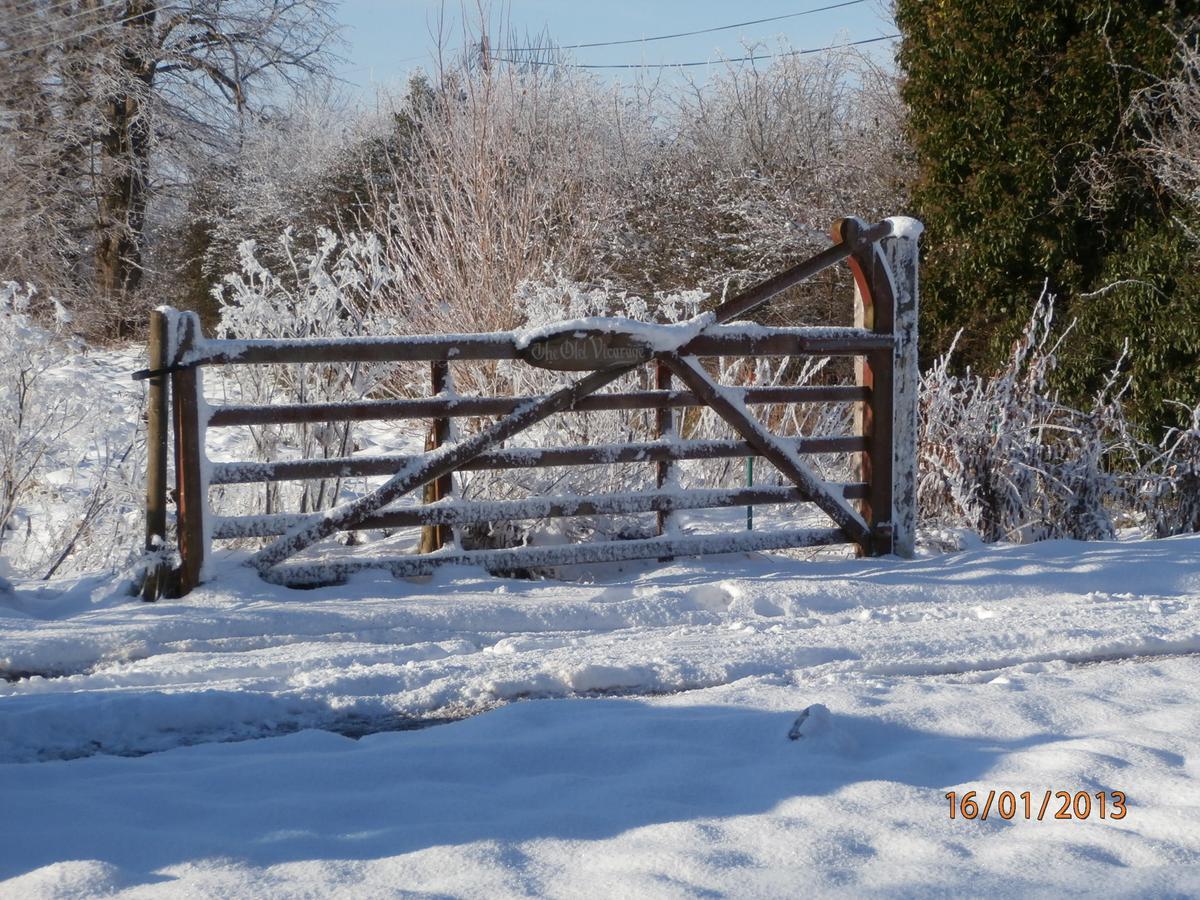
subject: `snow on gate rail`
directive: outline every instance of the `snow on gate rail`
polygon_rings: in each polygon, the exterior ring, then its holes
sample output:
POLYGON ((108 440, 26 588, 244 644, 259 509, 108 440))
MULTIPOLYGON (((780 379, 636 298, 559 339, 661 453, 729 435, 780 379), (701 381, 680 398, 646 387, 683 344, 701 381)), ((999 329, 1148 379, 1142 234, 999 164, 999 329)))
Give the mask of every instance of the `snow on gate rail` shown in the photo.
POLYGON ((202 337, 197 316, 163 307, 152 314, 148 369, 134 375, 149 380, 147 550, 160 552, 167 544, 167 458, 173 444, 178 568, 160 564, 145 576, 143 598, 186 593, 201 581, 213 539, 275 537, 250 560, 268 580, 299 586, 326 583, 361 568, 386 568, 398 575, 425 573, 445 563, 480 564, 494 571, 561 564, 853 543, 864 553, 911 555, 915 517, 917 246, 920 224, 908 219, 888 219, 869 227, 855 218, 835 221, 832 246, 686 323, 655 326, 621 319, 583 319, 534 332, 325 339, 217 340, 202 337), (430 362, 433 398, 209 408, 203 399, 198 369, 207 365, 375 361, 430 362), (204 433, 219 426, 432 418, 434 446, 424 454, 208 464, 204 433), (657 468, 657 490, 577 497, 534 497, 511 501, 448 501, 412 508, 387 508, 392 499, 422 486, 428 500, 442 500, 453 471, 654 461, 657 468), (443 550, 447 526, 525 518, 657 512, 658 537, 596 544, 465 551, 443 550), (215 516, 208 507, 209 485, 390 474, 387 483, 354 500, 311 515, 215 516), (845 259, 856 285, 856 328, 786 328, 727 323, 740 319, 782 291, 845 259), (558 411, 656 409, 657 440, 593 446, 500 449, 499 444, 558 411), (730 388, 717 384, 697 359, 705 356, 850 356, 856 359, 855 385, 730 388), (834 528, 681 536, 664 535, 664 517, 675 510, 813 502, 833 521, 834 528), (451 360, 516 360, 542 368, 589 373, 542 398, 443 395, 451 360), (423 553, 315 564, 283 564, 298 552, 337 531, 407 526, 424 526, 423 553), (678 460, 758 456, 769 460, 791 485, 724 490, 668 488, 668 467, 678 460), (857 403, 857 435, 787 438, 771 434, 747 405, 814 402, 857 403), (671 427, 673 409, 708 406, 740 435, 740 440, 678 440, 671 427), (855 453, 859 481, 826 484, 802 459, 806 453, 855 453), (656 366, 656 390, 597 393, 599 389, 642 365, 656 366), (447 442, 451 417, 499 415, 497 422, 457 444, 447 442), (687 390, 671 388, 675 377, 687 390))

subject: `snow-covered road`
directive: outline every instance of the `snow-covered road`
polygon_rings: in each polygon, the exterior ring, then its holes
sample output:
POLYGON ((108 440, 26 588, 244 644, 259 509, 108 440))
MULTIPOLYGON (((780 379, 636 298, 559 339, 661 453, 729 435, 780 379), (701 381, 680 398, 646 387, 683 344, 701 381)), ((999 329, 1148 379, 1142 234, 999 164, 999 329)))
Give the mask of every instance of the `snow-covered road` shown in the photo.
POLYGON ((812 893, 1057 895, 1088 891, 1161 896, 1200 893, 1200 536, 1153 542, 988 547, 929 559, 808 562, 761 555, 610 570, 590 584, 503 580, 460 569, 419 584, 364 574, 342 587, 300 592, 269 586, 237 566, 186 599, 145 606, 98 584, 56 596, 27 589, 0 599, 0 669, 29 676, 0 684, 0 880, 0 896, 56 896, 124 891, 135 897, 188 889, 205 895, 698 896, 795 896, 812 893), (946 791, 1124 791, 1130 811, 1122 820, 950 821, 946 791), (786 738, 796 714, 813 703, 831 710, 803 740, 786 738), (411 731, 397 727, 466 716, 464 720, 411 731))

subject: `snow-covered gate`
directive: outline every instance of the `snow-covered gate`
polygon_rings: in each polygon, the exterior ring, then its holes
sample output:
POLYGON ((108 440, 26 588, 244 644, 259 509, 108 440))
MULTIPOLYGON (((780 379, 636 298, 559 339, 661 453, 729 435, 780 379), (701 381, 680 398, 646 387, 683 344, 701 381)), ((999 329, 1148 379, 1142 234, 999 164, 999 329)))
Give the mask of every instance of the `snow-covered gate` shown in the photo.
POLYGON ((161 563, 145 578, 143 597, 185 593, 200 582, 213 540, 252 536, 275 537, 250 560, 269 581, 298 586, 328 583, 364 568, 387 568, 398 576, 425 574, 442 564, 478 564, 496 572, 543 566, 853 543, 866 555, 912 553, 915 523, 915 448, 917 405, 917 222, 899 217, 868 226, 855 218, 835 221, 832 246, 684 324, 640 329, 620 319, 581 323, 524 335, 505 333, 341 339, 215 340, 202 337, 196 315, 161 307, 151 318, 150 368, 134 376, 149 379, 147 550, 159 550, 167 545, 168 451, 173 443, 178 568, 161 563), (419 455, 208 464, 204 451, 206 428, 275 423, 431 418, 442 441, 450 416, 501 416, 477 434, 419 455), (205 365, 426 360, 433 366, 434 398, 323 404, 207 407, 197 371, 205 365), (455 470, 615 463, 658 463, 658 490, 582 497, 535 497, 512 501, 470 502, 451 500, 393 509, 388 504, 408 491, 444 483, 455 470), (530 518, 658 512, 658 537, 575 545, 465 551, 438 546, 443 526, 530 518), (385 484, 350 502, 312 515, 215 516, 208 507, 209 485, 298 479, 390 475, 385 484), (856 285, 856 328, 777 328, 735 323, 782 291, 845 259, 856 285), (556 412, 655 408, 660 439, 612 446, 498 449, 503 442, 556 412), (698 361, 713 356, 851 356, 856 358, 856 384, 735 389, 719 385, 698 361), (450 360, 516 359, 545 368, 585 372, 576 382, 539 398, 437 396, 450 360), (663 534, 663 516, 674 510, 812 502, 832 521, 832 528, 683 535, 663 534), (767 458, 792 485, 720 490, 664 490, 666 467, 674 460, 746 456, 767 458), (381 558, 350 557, 318 562, 287 562, 310 545, 338 531, 423 526, 435 537, 435 551, 381 558), (809 402, 859 403, 859 435, 783 438, 769 432, 747 405, 809 402), (674 439, 670 429, 672 408, 710 406, 743 440, 697 441, 674 439), (856 453, 859 482, 827 484, 803 460, 805 453, 856 453), (616 393, 599 390, 640 365, 656 365, 656 390, 616 393), (672 375, 688 390, 671 390, 672 375))

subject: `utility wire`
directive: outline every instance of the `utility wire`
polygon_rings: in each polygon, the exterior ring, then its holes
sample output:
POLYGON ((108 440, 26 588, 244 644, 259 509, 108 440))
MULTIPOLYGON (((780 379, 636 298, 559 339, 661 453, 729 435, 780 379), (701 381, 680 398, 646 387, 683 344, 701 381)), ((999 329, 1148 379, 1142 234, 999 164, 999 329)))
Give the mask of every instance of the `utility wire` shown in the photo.
MULTIPOLYGON (((584 43, 561 47, 557 49, 576 49, 622 45, 652 42, 721 31, 804 16, 816 13, 856 5, 867 1, 865 0, 846 0, 834 4, 783 15, 698 30, 642 38, 600 42, 584 43)), ((497 52, 505 53, 538 51, 548 49, 544 47, 517 47, 515 48, 495 48, 497 52)))
POLYGON ((600 64, 588 64, 551 61, 514 59, 509 57, 490 56, 491 60, 519 65, 553 66, 583 69, 626 69, 675 68, 701 66, 719 63, 742 62, 811 54, 898 38, 901 35, 897 33, 873 38, 813 48, 714 60, 681 62, 676 63, 600 64))

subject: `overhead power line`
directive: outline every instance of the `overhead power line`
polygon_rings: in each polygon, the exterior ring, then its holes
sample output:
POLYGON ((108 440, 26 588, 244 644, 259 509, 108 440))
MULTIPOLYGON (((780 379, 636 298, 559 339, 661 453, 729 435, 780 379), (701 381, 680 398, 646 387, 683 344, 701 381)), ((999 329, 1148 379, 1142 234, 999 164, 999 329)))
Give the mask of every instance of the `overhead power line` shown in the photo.
MULTIPOLYGON (((788 14, 691 31, 641 38, 599 42, 583 43, 565 46, 561 49, 577 49, 612 46, 652 42, 716 32, 810 15, 824 11, 857 5, 867 0, 846 0, 842 2, 788 14)), ((548 49, 544 47, 516 47, 514 48, 496 48, 496 52, 506 53, 538 51, 548 49)))
POLYGON ((583 69, 633 69, 694 67, 720 63, 743 62, 810 54, 840 49, 846 47, 859 46, 899 38, 900 34, 896 33, 879 37, 812 48, 723 59, 672 63, 591 64, 538 60, 533 59, 525 60, 509 57, 491 56, 491 60, 520 65, 554 66, 583 69))

